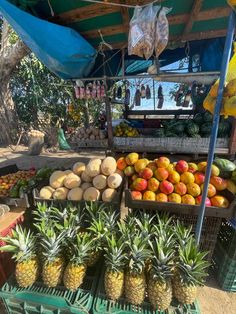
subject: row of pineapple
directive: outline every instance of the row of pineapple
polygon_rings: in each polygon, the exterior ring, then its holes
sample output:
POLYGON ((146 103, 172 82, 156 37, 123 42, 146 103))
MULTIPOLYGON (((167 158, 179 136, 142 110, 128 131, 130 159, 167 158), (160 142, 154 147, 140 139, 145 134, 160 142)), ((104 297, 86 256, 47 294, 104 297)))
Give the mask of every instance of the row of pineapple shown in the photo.
POLYGON ((17 261, 16 268, 16 279, 20 287, 26 287, 34 283, 39 277, 40 272, 44 283, 47 287, 54 287, 63 283, 66 288, 73 291, 79 288, 83 282, 87 267, 93 266, 103 254, 104 255, 105 265, 104 286, 107 297, 112 300, 116 300, 123 296, 130 304, 141 305, 147 295, 154 309, 164 310, 168 308, 172 300, 172 295, 180 302, 184 304, 191 304, 196 300, 197 287, 203 284, 206 274, 206 269, 209 265, 204 259, 206 253, 199 251, 191 233, 191 229, 186 229, 180 222, 175 223, 167 216, 160 217, 156 215, 152 216, 147 214, 129 215, 125 221, 120 221, 117 215, 104 205, 91 203, 82 208, 70 206, 64 209, 49 207, 40 203, 34 213, 35 217, 34 230, 30 231, 17 226, 10 237, 2 238, 8 243, 0 250, 14 252, 13 258, 17 261))

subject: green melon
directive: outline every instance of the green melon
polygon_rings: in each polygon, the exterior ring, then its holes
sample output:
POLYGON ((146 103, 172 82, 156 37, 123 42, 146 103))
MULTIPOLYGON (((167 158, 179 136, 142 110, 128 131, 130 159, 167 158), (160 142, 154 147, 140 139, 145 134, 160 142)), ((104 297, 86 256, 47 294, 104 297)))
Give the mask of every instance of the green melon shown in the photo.
POLYGON ((195 123, 191 121, 189 121, 186 126, 186 132, 191 136, 199 133, 199 126, 195 123))
POLYGON ((194 123, 198 124, 196 125, 201 125, 203 122, 203 114, 199 113, 197 113, 193 118, 194 123))
POLYGON ((206 122, 211 122, 213 118, 212 114, 208 111, 206 111, 203 115, 203 121, 206 122))
POLYGON ((202 124, 202 126, 200 128, 200 133, 202 137, 209 137, 211 133, 212 125, 212 123, 208 123, 210 122, 202 124))

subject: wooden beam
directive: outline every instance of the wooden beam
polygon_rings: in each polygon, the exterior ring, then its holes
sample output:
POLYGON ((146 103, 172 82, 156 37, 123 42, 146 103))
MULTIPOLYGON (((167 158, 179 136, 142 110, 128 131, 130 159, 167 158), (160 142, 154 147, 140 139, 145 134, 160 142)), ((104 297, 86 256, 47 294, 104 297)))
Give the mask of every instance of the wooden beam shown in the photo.
POLYGON ((115 26, 110 26, 99 29, 81 32, 80 34, 86 38, 89 39, 100 38, 99 31, 100 30, 103 36, 109 36, 113 35, 120 34, 124 33, 124 29, 123 25, 113 25, 115 26))
MULTIPOLYGON (((121 11, 122 10, 118 7, 100 4, 93 4, 80 8, 68 11, 56 16, 49 19, 52 22, 64 25, 71 24, 80 21, 112 13, 121 11)), ((200 11, 197 17, 196 16, 196 21, 201 21, 213 19, 217 18, 221 18, 229 16, 230 10, 231 10, 229 6, 220 7, 213 9, 208 10, 200 11)), ((168 16, 169 24, 172 25, 184 24, 188 22, 189 14, 185 13, 187 14, 171 15, 168 16)), ((115 0, 113 1, 119 1, 115 0)))
MULTIPOLYGON (((225 29, 220 29, 222 30, 210 31, 200 32, 190 33, 186 35, 182 38, 182 41, 188 41, 199 40, 215 38, 221 37, 225 37, 226 35, 227 30, 225 29)), ((113 48, 116 49, 120 49, 126 47, 127 47, 127 42, 123 42, 119 43, 115 43, 114 46, 111 42, 113 48)), ((179 36, 170 36, 170 42, 175 42, 179 41, 179 36)))
MULTIPOLYGON (((121 17, 122 15, 123 25, 124 33, 128 34, 127 35, 128 37, 129 31, 129 24, 130 20, 129 13, 129 9, 126 7, 120 7, 121 17)), ((123 4, 126 4, 126 1, 125 0, 121 0, 119 1, 123 4)))
POLYGON ((191 12, 190 12, 188 20, 185 26, 184 30, 182 34, 182 37, 186 36, 185 35, 190 33, 192 29, 194 22, 200 11, 203 3, 203 0, 194 0, 194 3, 191 12))

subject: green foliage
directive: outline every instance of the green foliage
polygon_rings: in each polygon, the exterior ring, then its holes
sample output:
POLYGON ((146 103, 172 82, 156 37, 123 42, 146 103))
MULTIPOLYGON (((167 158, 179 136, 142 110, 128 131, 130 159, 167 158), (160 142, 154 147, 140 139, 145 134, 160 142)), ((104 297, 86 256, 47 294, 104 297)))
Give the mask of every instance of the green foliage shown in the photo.
POLYGON ((35 56, 31 55, 23 59, 14 74, 11 80, 11 86, 13 99, 16 105, 18 115, 20 120, 28 125, 31 125, 37 123, 38 116, 37 118, 38 111, 40 111, 49 117, 52 117, 52 124, 56 123, 58 119, 63 119, 66 115, 66 107, 70 100, 69 94, 65 92, 65 88, 62 86, 64 82, 51 73, 49 71, 35 56))

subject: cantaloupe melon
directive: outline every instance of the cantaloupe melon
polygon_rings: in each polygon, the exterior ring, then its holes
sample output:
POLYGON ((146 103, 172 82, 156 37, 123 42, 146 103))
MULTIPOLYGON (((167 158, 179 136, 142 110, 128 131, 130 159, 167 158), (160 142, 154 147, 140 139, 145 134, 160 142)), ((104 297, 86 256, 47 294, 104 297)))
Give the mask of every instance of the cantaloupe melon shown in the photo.
POLYGON ((108 176, 112 174, 116 171, 116 160, 112 157, 106 157, 103 161, 101 165, 101 171, 103 174, 108 176))
POLYGON ((106 188, 107 184, 107 177, 104 175, 97 175, 97 176, 93 178, 93 185, 96 189, 101 190, 106 188))
POLYGON ((68 169, 69 170, 66 170, 63 172, 67 175, 71 174, 72 172, 73 174, 73 171, 68 169))
POLYGON ((83 199, 83 195, 84 191, 81 189, 83 188, 78 187, 71 189, 68 193, 67 198, 68 200, 79 201, 83 199))
POLYGON ((90 187, 92 187, 92 184, 88 182, 85 182, 80 186, 83 191, 84 191, 90 187))
POLYGON ((93 181, 93 178, 90 177, 86 171, 86 170, 82 172, 81 177, 82 181, 86 182, 90 182, 89 183, 93 181))
POLYGON ((101 170, 100 167, 101 169, 101 160, 99 159, 91 159, 86 167, 86 172, 90 177, 94 177, 100 174, 101 170))
POLYGON ((84 170, 85 172, 85 167, 86 167, 85 163, 81 162, 78 162, 74 164, 73 167, 73 172, 78 175, 80 175, 84 170))
POLYGON ((68 189, 64 187, 59 187, 61 188, 56 189, 54 193, 53 194, 53 199, 61 200, 65 200, 67 197, 68 191, 69 191, 68 189))
POLYGON ((81 181, 80 177, 74 174, 74 173, 70 173, 72 174, 67 175, 63 182, 64 186, 69 189, 72 189, 80 186, 81 182, 81 181))
POLYGON ((112 174, 108 177, 107 182, 108 186, 113 189, 117 189, 121 184, 122 182, 122 178, 118 173, 114 173, 112 174))
POLYGON ((44 199, 51 199, 53 194, 55 190, 56 189, 54 189, 50 186, 46 186, 42 188, 39 193, 40 197, 44 199))
POLYGON ((57 170, 59 171, 54 171, 50 177, 49 182, 51 187, 55 189, 59 188, 63 186, 63 182, 66 176, 65 172, 63 171, 61 171, 57 170))
POLYGON ((102 198, 103 202, 111 202, 117 194, 117 191, 114 189, 109 188, 105 190, 102 194, 102 198))
POLYGON ((92 187, 88 188, 88 189, 84 191, 83 198, 86 201, 95 201, 99 199, 100 197, 100 191, 97 189, 93 187, 92 187))

